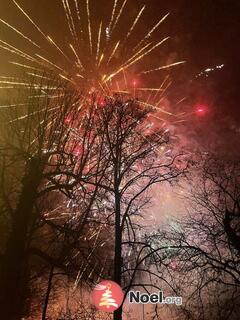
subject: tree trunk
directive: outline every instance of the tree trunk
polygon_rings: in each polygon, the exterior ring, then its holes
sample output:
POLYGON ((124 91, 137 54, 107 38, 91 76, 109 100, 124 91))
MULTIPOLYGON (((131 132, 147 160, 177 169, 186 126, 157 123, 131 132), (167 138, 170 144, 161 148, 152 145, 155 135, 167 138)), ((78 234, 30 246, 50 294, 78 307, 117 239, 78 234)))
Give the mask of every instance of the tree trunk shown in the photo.
POLYGON ((113 319, 116 320, 122 320, 122 313, 123 309, 122 311, 122 306, 114 312, 114 316, 113 319))
POLYGON ((52 281, 54 273, 54 266, 52 266, 50 271, 49 276, 47 290, 44 303, 42 315, 42 320, 46 320, 48 304, 52 286, 52 281))
POLYGON ((0 281, 0 308, 1 318, 8 320, 20 320, 25 314, 27 304, 29 271, 28 264, 28 259, 26 250, 29 239, 29 231, 35 218, 34 215, 34 206, 37 195, 37 190, 41 181, 41 174, 42 172, 40 162, 35 159, 31 159, 22 182, 23 186, 16 209, 13 214, 12 219, 12 229, 6 247, 1 268, 0 281))
MULTIPOLYGON (((121 216, 120 195, 118 191, 119 190, 116 190, 115 193, 115 247, 114 268, 114 281, 120 285, 121 287, 121 279, 122 259, 122 239, 121 220, 121 216)), ((122 307, 119 308, 119 309, 114 312, 114 316, 113 319, 116 320, 121 320, 122 318, 122 307)))
POLYGON ((231 224, 232 224, 233 221, 235 216, 236 216, 234 212, 231 212, 228 210, 225 211, 225 216, 223 220, 224 229, 227 235, 229 241, 238 253, 239 255, 240 253, 240 237, 237 230, 234 229, 231 224))

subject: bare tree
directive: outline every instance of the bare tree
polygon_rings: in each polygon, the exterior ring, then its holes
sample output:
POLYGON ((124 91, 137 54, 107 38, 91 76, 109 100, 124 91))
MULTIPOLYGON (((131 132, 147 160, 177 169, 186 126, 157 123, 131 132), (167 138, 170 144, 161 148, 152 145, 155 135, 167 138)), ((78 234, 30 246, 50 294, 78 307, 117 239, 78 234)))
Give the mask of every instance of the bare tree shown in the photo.
MULTIPOLYGON (((29 287, 30 272, 33 262, 29 259, 30 255, 39 257, 47 263, 51 270, 54 266, 68 273, 72 266, 67 262, 80 242, 87 216, 90 212, 96 192, 92 188, 91 193, 86 187, 87 181, 93 179, 93 172, 97 173, 100 178, 96 158, 105 156, 101 153, 93 158, 96 135, 92 122, 94 109, 80 111, 83 103, 81 95, 72 92, 60 86, 53 93, 49 87, 33 85, 31 95, 34 99, 29 99, 25 108, 12 107, 9 114, 5 113, 4 122, 5 124, 0 147, 1 173, 1 203, 3 220, 7 221, 9 228, 1 260, 1 280, 0 299, 2 314, 7 319, 20 319, 25 313, 29 287), (46 203, 55 203, 61 198, 61 203, 55 211, 59 220, 66 203, 72 202, 81 191, 82 206, 80 211, 63 222, 53 223, 51 219, 54 209, 52 204, 47 209, 46 203), (49 232, 48 242, 44 243, 42 235, 47 232, 46 226, 53 229, 55 233, 53 245, 53 232, 49 232), (61 245, 57 247, 56 242, 61 240, 61 245), (53 94, 57 92, 56 98, 52 99, 53 94), (75 217, 78 223, 72 223, 75 217), (72 230, 70 242, 70 230, 72 230), (42 242, 38 240, 40 235, 42 242)), ((74 269, 78 269, 77 263, 74 269)), ((69 214, 73 212, 69 209, 69 214)))
MULTIPOLYGON (((166 158, 163 151, 164 147, 169 143, 169 136, 167 132, 152 130, 149 131, 148 117, 152 110, 147 110, 140 107, 137 101, 128 100, 118 96, 117 97, 106 99, 104 108, 99 110, 96 125, 96 129, 102 140, 104 136, 104 148, 106 151, 106 158, 103 160, 108 162, 108 168, 103 179, 97 186, 105 191, 109 200, 99 207, 99 210, 105 211, 107 215, 107 223, 112 229, 114 236, 114 252, 113 279, 121 286, 125 289, 125 298, 131 287, 138 286, 147 287, 136 282, 139 273, 150 273, 150 271, 143 267, 143 263, 150 257, 149 247, 146 243, 144 237, 144 215, 148 214, 146 210, 151 201, 151 187, 158 183, 175 181, 184 171, 184 166, 179 157, 174 157, 166 158)), ((114 312, 114 319, 122 319, 122 305, 118 310, 114 312)), ((91 182, 95 186, 98 184, 91 182)))
MULTIPOLYGON (((38 279, 45 279, 43 289, 45 293, 43 304, 42 320, 46 318, 49 301, 54 298, 55 279, 69 275, 74 286, 79 286, 84 281, 95 283, 101 278, 110 276, 125 289, 125 298, 131 287, 141 286, 146 289, 154 283, 139 284, 137 280, 140 274, 154 275, 150 270, 144 267, 154 252, 146 241, 145 236, 143 219, 151 199, 151 187, 158 183, 175 181, 184 171, 185 167, 179 157, 165 157, 163 150, 169 142, 168 132, 149 130, 148 117, 152 111, 141 108, 137 102, 120 97, 106 98, 103 106, 98 97, 94 96, 88 98, 61 88, 61 93, 51 100, 46 93, 44 99, 28 105, 23 114, 18 114, 17 109, 13 110, 11 117, 5 122, 11 135, 2 139, 1 148, 2 173, 1 178, 1 197, 2 211, 9 223, 10 229, 3 252, 1 264, 1 285, 0 292, 2 312, 9 320, 18 319, 24 315, 29 295, 29 284, 38 279), (15 303, 13 308, 11 303, 13 298, 15 303)), ((114 319, 122 319, 122 306, 114 314, 114 319)), ((39 97, 43 93, 40 87, 39 97)))
POLYGON ((237 319, 239 310, 239 293, 240 275, 239 252, 239 227, 240 217, 239 204, 240 198, 239 163, 217 158, 213 155, 208 155, 195 170, 192 178, 191 189, 187 197, 188 213, 185 218, 174 222, 168 229, 162 230, 151 238, 152 243, 155 242, 160 252, 167 244, 166 257, 164 264, 166 269, 165 276, 170 279, 173 287, 185 297, 185 319, 237 319))

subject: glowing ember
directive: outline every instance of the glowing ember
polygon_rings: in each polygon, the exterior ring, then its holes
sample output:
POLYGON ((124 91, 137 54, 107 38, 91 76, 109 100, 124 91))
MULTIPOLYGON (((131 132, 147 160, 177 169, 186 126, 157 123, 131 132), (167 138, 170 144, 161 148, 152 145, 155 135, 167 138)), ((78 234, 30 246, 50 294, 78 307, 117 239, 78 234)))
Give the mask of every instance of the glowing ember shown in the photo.
POLYGON ((206 106, 204 105, 197 105, 196 108, 195 112, 198 116, 202 116, 206 114, 208 110, 206 106))

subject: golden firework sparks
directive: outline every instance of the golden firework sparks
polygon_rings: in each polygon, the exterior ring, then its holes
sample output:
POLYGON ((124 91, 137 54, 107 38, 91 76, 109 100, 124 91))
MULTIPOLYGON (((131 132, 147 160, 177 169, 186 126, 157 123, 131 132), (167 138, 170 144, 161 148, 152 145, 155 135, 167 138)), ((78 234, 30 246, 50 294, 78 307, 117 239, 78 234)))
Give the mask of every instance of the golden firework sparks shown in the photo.
POLYGON ((83 69, 83 65, 78 54, 77 53, 77 52, 73 46, 74 45, 70 44, 69 45, 75 56, 77 60, 77 66, 81 69, 83 69))
POLYGON ((18 8, 27 18, 34 26, 42 35, 46 40, 47 38, 47 37, 44 33, 39 27, 31 18, 26 12, 17 2, 18 1, 13 0, 14 3, 18 8))
MULTIPOLYGON (((119 39, 119 33, 113 33, 117 26, 124 22, 122 15, 127 5, 127 0, 122 0, 120 5, 118 0, 113 0, 113 7, 109 17, 107 17, 99 23, 97 27, 92 17, 95 17, 90 10, 90 1, 86 0, 86 10, 80 10, 80 6, 78 0, 73 0, 73 4, 68 0, 62 0, 63 12, 66 17, 66 25, 70 32, 70 36, 74 39, 68 43, 59 45, 57 41, 52 37, 44 32, 43 30, 18 3, 17 0, 12 0, 20 11, 55 50, 58 55, 56 59, 47 55, 45 48, 41 49, 37 42, 26 35, 6 21, 0 19, 1 22, 14 31, 40 51, 33 54, 23 51, 0 39, 0 48, 10 52, 20 58, 27 60, 29 62, 15 61, 8 61, 14 65, 26 69, 28 75, 33 75, 40 78, 42 74, 47 73, 43 78, 49 81, 52 77, 54 81, 60 78, 72 84, 78 91, 81 90, 81 85, 90 92, 98 91, 110 95, 114 92, 119 92, 124 94, 139 93, 148 105, 153 105, 157 99, 156 108, 160 106, 164 94, 171 84, 171 81, 164 80, 160 86, 144 88, 144 82, 142 87, 132 86, 128 90, 128 83, 133 82, 129 78, 136 75, 147 75, 155 72, 173 67, 184 63, 184 61, 180 61, 156 67, 146 68, 146 70, 139 70, 143 64, 147 66, 147 57, 169 39, 169 36, 157 42, 153 39, 149 41, 151 36, 168 17, 169 13, 165 15, 147 32, 145 36, 140 36, 135 47, 130 44, 126 47, 124 42, 136 32, 136 27, 143 15, 146 5, 142 6, 128 28, 126 33, 119 39), (90 56, 86 53, 85 47, 89 47, 90 56), (106 36, 104 40, 102 29, 106 30, 106 36), (93 57, 93 44, 96 52, 93 57), (79 34, 76 32, 81 32, 81 38, 78 38, 79 34), (87 21, 86 25, 82 22, 87 21), (84 33, 87 35, 85 40, 84 33), (31 70, 37 73, 35 75, 31 70), (71 57, 73 52, 74 58, 71 57), (43 56, 43 49, 45 52, 43 56)), ((20 81, 14 81, 4 86, 12 87, 19 87, 20 81)), ((24 89, 28 86, 25 83, 24 89)))
POLYGON ((168 13, 160 19, 156 25, 154 25, 154 26, 147 34, 138 44, 134 49, 134 51, 136 47, 137 49, 146 39, 150 38, 153 32, 165 21, 170 14, 171 13, 168 13))
POLYGON ((112 11, 111 18, 109 26, 109 31, 111 31, 111 27, 115 16, 116 7, 117 7, 118 0, 114 0, 113 9, 112 11))
POLYGON ((93 44, 92 46, 92 38, 91 23, 90 11, 89 4, 89 0, 86 0, 87 15, 88 19, 88 29, 89 37, 90 51, 92 55, 93 44))
POLYGON ((119 46, 120 42, 121 41, 118 41, 115 46, 108 60, 107 65, 109 64, 111 60, 114 56, 119 46))
POLYGON ((100 49, 101 41, 102 26, 102 20, 99 27, 98 35, 97 48, 96 58, 96 62, 98 62, 100 49))
POLYGON ((112 32, 113 32, 118 23, 118 21, 119 21, 122 14, 125 6, 128 0, 125 0, 122 5, 120 9, 119 14, 117 16, 115 21, 113 25, 112 32))
POLYGON ((13 61, 9 61, 9 63, 20 67, 22 68, 29 69, 33 70, 37 72, 42 72, 42 70, 40 69, 38 69, 34 67, 24 64, 22 64, 18 62, 13 61))
POLYGON ((36 56, 49 64, 55 68, 56 68, 64 72, 67 72, 64 70, 60 67, 46 58, 38 54, 36 54, 36 56))
POLYGON ((138 22, 142 14, 145 9, 146 5, 145 4, 139 12, 131 27, 128 32, 126 38, 126 40, 129 38, 138 22))
POLYGON ((72 61, 70 59, 62 50, 50 36, 47 36, 47 38, 51 44, 53 44, 60 53, 70 62, 72 61))
POLYGON ((22 57, 27 60, 34 62, 37 60, 33 57, 20 50, 6 42, 2 40, 0 40, 0 47, 5 50, 15 54, 22 57))
POLYGON ((14 31, 18 34, 23 38, 35 46, 40 49, 40 46, 37 44, 32 40, 26 36, 20 31, 5 21, 1 19, 0 20, 1 22, 14 31))
POLYGON ((105 82, 109 81, 118 74, 124 69, 126 70, 128 68, 132 65, 135 64, 144 57, 149 54, 154 50, 157 48, 169 39, 170 39, 170 37, 166 37, 153 46, 148 50, 139 56, 137 57, 132 61, 127 64, 123 65, 115 72, 111 74, 106 78, 105 82))
POLYGON ((145 71, 143 71, 139 74, 146 74, 157 71, 170 68, 172 67, 186 63, 186 61, 180 61, 178 62, 177 62, 166 65, 153 69, 145 71))

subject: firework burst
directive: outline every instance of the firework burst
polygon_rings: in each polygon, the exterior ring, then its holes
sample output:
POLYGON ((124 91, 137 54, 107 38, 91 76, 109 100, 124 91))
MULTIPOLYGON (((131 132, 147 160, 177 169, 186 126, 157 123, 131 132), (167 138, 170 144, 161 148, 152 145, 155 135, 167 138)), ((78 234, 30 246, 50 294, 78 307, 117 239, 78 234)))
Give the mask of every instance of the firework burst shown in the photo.
MULTIPOLYGON (((0 40, 0 48, 11 53, 16 59, 11 59, 9 63, 24 70, 29 77, 35 75, 35 79, 40 79, 43 74, 47 81, 59 79, 67 83, 76 90, 80 91, 83 96, 90 93, 99 92, 103 95, 108 96, 116 93, 130 95, 138 99, 143 106, 150 106, 167 116, 174 115, 162 108, 163 97, 172 82, 168 76, 156 86, 150 87, 139 86, 137 79, 143 75, 147 76, 152 73, 178 66, 185 61, 177 61, 170 64, 152 67, 142 70, 142 65, 148 65, 148 57, 164 45, 171 38, 165 37, 158 41, 154 40, 152 36, 168 17, 169 13, 162 17, 144 34, 137 35, 136 28, 141 22, 146 10, 146 4, 141 7, 132 21, 130 22, 126 33, 116 32, 124 23, 124 16, 127 11, 128 1, 113 0, 110 16, 98 17, 100 22, 96 28, 96 14, 93 10, 93 0, 61 0, 62 8, 62 13, 67 23, 68 40, 63 47, 41 27, 36 23, 29 12, 17 0, 11 0, 18 11, 33 27, 37 33, 34 39, 6 21, 0 18, 0 23, 13 31, 26 42, 32 46, 31 53, 23 51, 7 41, 0 40), (39 45, 41 37, 55 52, 57 58, 53 61, 39 45), (139 40, 130 41, 133 36, 139 40)), ((11 89, 28 88, 32 85, 26 80, 12 79, 1 79, 1 88, 11 89)), ((175 115, 174 121, 178 121, 179 115, 175 115)), ((55 91, 56 87, 52 85, 51 90, 55 91)), ((56 91, 51 94, 56 97, 56 91)))

